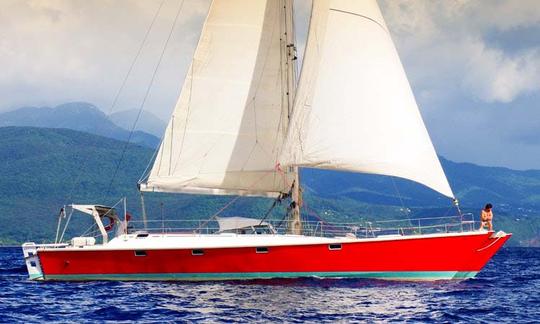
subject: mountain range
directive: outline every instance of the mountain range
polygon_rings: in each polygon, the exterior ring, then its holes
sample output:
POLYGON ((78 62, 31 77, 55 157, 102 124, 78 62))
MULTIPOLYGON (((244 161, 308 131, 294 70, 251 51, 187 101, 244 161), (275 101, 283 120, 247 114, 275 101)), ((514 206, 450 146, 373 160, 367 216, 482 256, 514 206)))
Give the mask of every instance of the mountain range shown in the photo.
MULTIPOLYGON (((108 116, 92 104, 83 102, 72 102, 53 107, 24 107, 7 112, 0 113, 0 127, 15 126, 23 126, 53 128, 63 128, 75 130, 120 140, 125 141, 130 137, 130 130, 139 110, 128 110, 115 113, 108 116)), ((130 142, 153 148, 157 147, 160 141, 159 138, 166 124, 151 113, 143 111, 131 138, 130 142)))
MULTIPOLYGON (((152 157, 153 149, 139 145, 130 145, 123 160, 119 165, 121 152, 125 145, 123 141, 74 130, 27 127, 1 127, 0 132, 0 222, 0 243, 19 243, 26 240, 43 241, 54 235, 57 214, 60 207, 70 203, 94 203, 113 204, 121 197, 128 197, 128 208, 135 217, 140 219, 140 208, 136 183, 152 157)), ((331 217, 330 221, 351 221, 413 217, 440 216, 454 213, 449 200, 419 184, 391 177, 309 169, 303 169, 301 175, 305 194, 306 212, 331 217)), ((456 163, 443 158, 442 163, 456 194, 462 203, 463 211, 477 213, 483 204, 489 201, 495 205, 496 227, 516 233, 510 245, 536 245, 540 243, 540 171, 518 171, 502 168, 484 167, 467 163, 456 163)), ((166 218, 208 218, 233 198, 226 197, 156 194, 148 193, 145 199, 150 218, 159 219, 164 213, 166 218)), ((257 198, 242 198, 227 209, 224 215, 247 216, 263 215, 272 202, 267 199, 257 198)), ((89 225, 90 219, 83 219, 74 223, 73 234, 89 225)), ((277 218, 284 212, 282 208, 275 211, 277 218)))
MULTIPOLYGON (((135 130, 144 132, 155 136, 159 138, 162 136, 166 127, 166 123, 153 114, 147 111, 142 110, 140 115, 136 126, 135 130)), ((135 109, 127 110, 111 113, 108 117, 111 121, 120 127, 126 129, 130 129, 139 115, 139 111, 135 109)))
MULTIPOLYGON (((481 166, 469 163, 458 163, 439 157, 443 167, 456 196, 464 207, 479 207, 488 202, 494 201, 507 206, 517 206, 533 208, 540 207, 540 170, 517 171, 506 168, 481 166)), ((337 172, 324 172, 314 169, 307 169, 303 172, 306 185, 318 195, 325 191, 329 197, 346 197, 371 203, 397 205, 404 203, 408 206, 416 207, 443 206, 448 204, 448 199, 428 188, 410 181, 391 177, 353 173, 337 172)))

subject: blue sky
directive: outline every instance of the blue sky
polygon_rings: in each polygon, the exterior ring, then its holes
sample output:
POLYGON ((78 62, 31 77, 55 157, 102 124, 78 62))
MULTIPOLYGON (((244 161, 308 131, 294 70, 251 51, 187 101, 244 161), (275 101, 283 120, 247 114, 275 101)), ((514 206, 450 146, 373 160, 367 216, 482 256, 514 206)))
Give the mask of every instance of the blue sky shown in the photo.
MULTIPOLYGON (((540 169, 540 5, 537 0, 447 0, 441 1, 419 0, 378 0, 401 57, 426 123, 438 152, 451 160, 524 169, 540 169)), ((3 26, 0 30, 0 112, 24 106, 52 106, 69 101, 87 101, 95 104, 107 113, 151 20, 161 1, 145 0, 118 1, 110 0, 41 0, 37 1, 3 0, 0 18, 3 26)), ((197 40, 208 5, 208 0, 185 0, 171 41, 159 71, 146 108, 166 121, 173 107, 197 40)), ((179 4, 180 0, 165 0, 163 7, 139 59, 114 111, 138 108, 179 4)), ((303 45, 310 0, 296 0, 299 48, 303 45)))

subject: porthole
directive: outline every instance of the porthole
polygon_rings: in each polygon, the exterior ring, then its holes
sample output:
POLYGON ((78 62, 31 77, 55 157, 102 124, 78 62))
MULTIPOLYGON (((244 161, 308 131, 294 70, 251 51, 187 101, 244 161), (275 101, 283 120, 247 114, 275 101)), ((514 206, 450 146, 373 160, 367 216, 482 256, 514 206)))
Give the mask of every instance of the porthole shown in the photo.
POLYGON ((329 244, 328 246, 329 250, 340 250, 342 249, 342 245, 340 244, 329 244))
POLYGON ((195 256, 200 256, 204 255, 204 251, 201 249, 196 249, 192 250, 192 255, 195 256))
POLYGON ((257 247, 256 249, 256 253, 268 253, 269 251, 268 247, 257 247))

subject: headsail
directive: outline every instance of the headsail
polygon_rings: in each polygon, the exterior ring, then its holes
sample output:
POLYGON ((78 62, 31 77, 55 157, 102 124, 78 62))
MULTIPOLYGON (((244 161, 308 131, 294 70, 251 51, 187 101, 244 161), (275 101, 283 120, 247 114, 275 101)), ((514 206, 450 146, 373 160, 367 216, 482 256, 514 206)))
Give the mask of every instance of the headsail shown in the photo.
POLYGON ((281 158, 281 164, 354 171, 395 176, 419 182, 449 197, 453 195, 427 132, 396 50, 379 8, 375 0, 318 0, 313 2, 312 16, 304 61, 288 135, 281 158))
POLYGON ((283 95, 286 90, 286 66, 282 59, 286 54, 284 18, 284 0, 213 0, 191 66, 147 181, 141 185, 141 190, 148 191, 269 196, 276 196, 281 192, 288 192, 291 184, 289 176, 275 169, 288 124, 287 102, 283 95))

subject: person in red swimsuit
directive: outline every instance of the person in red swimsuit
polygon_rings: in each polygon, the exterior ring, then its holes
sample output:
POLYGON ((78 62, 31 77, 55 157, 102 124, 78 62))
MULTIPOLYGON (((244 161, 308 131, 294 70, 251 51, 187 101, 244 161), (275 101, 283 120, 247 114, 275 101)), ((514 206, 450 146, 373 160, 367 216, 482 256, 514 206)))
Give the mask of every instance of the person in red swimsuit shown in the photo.
POLYGON ((493 216, 492 208, 492 204, 488 203, 481 212, 481 224, 479 230, 481 230, 487 225, 489 231, 493 230, 492 222, 493 216))

